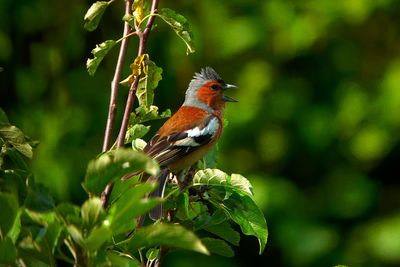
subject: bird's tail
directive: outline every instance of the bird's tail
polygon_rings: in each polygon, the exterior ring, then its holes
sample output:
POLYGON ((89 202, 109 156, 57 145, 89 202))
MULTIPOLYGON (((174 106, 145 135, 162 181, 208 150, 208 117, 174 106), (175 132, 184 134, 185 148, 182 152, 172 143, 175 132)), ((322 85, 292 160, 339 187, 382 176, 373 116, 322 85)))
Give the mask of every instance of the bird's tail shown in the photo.
MULTIPOLYGON (((149 198, 154 197, 158 197, 163 198, 164 196, 164 192, 166 184, 169 174, 169 170, 166 168, 162 169, 161 168, 159 175, 150 178, 150 182, 158 182, 158 185, 155 191, 154 191, 149 194, 149 198)), ((162 203, 154 208, 149 212, 149 217, 153 220, 159 220, 163 215, 163 208, 162 203)))

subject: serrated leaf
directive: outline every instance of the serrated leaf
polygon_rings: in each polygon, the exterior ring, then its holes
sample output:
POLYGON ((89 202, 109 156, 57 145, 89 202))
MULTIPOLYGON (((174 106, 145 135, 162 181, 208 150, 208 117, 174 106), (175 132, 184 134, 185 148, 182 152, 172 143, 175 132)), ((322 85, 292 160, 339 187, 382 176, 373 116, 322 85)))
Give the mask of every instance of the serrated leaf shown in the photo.
POLYGON ((141 215, 146 213, 153 208, 161 203, 160 199, 150 198, 144 198, 145 196, 156 188, 156 184, 145 183, 143 184, 139 184, 128 190, 114 203, 111 205, 110 209, 109 214, 106 219, 111 226, 112 231, 114 235, 126 232, 126 231, 131 230, 135 227, 134 223, 134 219, 141 215))
POLYGON ((86 65, 89 75, 93 76, 95 73, 99 65, 104 58, 111 49, 115 46, 116 42, 117 41, 112 40, 108 40, 98 45, 90 52, 93 54, 94 58, 90 59, 88 59, 86 65))
POLYGON ((186 44, 187 50, 187 54, 193 53, 195 52, 193 40, 193 35, 189 24, 187 19, 183 16, 170 9, 166 8, 164 8, 160 10, 159 14, 162 19, 167 23, 184 42, 186 44))
POLYGON ((225 198, 225 196, 221 196, 221 192, 217 192, 217 190, 211 189, 209 190, 210 198, 210 202, 227 213, 233 221, 239 225, 243 233, 247 235, 251 235, 255 236, 259 240, 260 248, 260 255, 263 251, 267 242, 268 233, 267 226, 265 218, 263 214, 252 198, 247 194, 242 194, 229 188, 226 188, 227 191, 231 191, 229 195, 229 198, 225 198))
POLYGON ((100 198, 94 197, 89 199, 82 205, 81 212, 81 216, 86 229, 92 229, 101 219, 104 214, 104 211, 100 198))
POLYGON ((146 126, 142 124, 135 124, 128 128, 125 139, 125 143, 130 143, 134 140, 142 137, 147 134, 150 129, 150 126, 146 126))
POLYGON ((131 238, 126 241, 128 248, 132 250, 145 247, 151 247, 159 245, 162 245, 190 250, 209 255, 209 251, 207 249, 198 237, 191 231, 187 229, 180 225, 163 223, 159 223, 140 228, 136 230, 133 234, 131 238))
POLYGON ((98 1, 94 3, 93 3, 87 11, 84 17, 85 25, 84 23, 84 28, 89 31, 94 31, 97 27, 100 21, 103 14, 108 6, 111 2, 112 1, 106 2, 108 1, 98 1))
POLYGON ((108 183, 120 178, 125 174, 144 171, 152 175, 156 175, 159 169, 158 164, 142 152, 134 151, 131 149, 118 149, 102 154, 96 159, 89 162, 84 182, 84 186, 87 191, 98 195, 105 187, 108 183))
POLYGON ((207 185, 220 186, 233 189, 233 190, 247 194, 252 196, 252 186, 246 178, 241 175, 237 174, 228 175, 224 172, 218 169, 204 169, 206 170, 201 170, 197 172, 193 178, 193 186, 200 186, 207 185))
POLYGON ((0 233, 4 236, 6 236, 13 226, 17 217, 18 213, 19 206, 17 200, 14 195, 13 195, 9 193, 0 193, 0 208, 2 216, 0 216, 0 233))
POLYGON ((136 93, 137 99, 138 97, 139 106, 144 106, 148 108, 153 104, 154 98, 154 91, 162 77, 162 68, 158 67, 153 61, 149 60, 147 55, 144 61, 143 73, 144 75, 139 81, 136 93))
POLYGON ((231 247, 224 241, 220 239, 208 238, 203 238, 202 241, 203 243, 212 254, 217 254, 226 257, 233 257, 234 255, 234 253, 231 247))
POLYGON ((158 107, 153 105, 149 106, 151 107, 140 106, 136 108, 135 113, 131 113, 130 120, 129 122, 131 125, 146 122, 148 121, 162 119, 167 118, 171 116, 171 111, 168 109, 163 112, 159 115, 158 107))
POLYGON ((29 141, 24 134, 20 129, 12 125, 2 123, 1 125, 0 123, 0 138, 4 140, 4 142, 11 144, 14 148, 20 152, 20 153, 29 158, 32 158, 33 153, 33 149, 29 141))
POLYGON ((219 224, 205 226, 204 229, 205 230, 218 236, 229 242, 234 245, 238 246, 240 241, 240 234, 232 228, 232 226, 226 221, 219 224))

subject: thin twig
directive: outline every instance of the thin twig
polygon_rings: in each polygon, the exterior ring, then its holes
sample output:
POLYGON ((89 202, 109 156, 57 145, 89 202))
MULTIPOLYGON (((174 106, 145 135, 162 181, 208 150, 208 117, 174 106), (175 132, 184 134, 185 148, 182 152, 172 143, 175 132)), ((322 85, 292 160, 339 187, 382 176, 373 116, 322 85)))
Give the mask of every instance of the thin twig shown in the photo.
MULTIPOLYGON (((129 38, 125 38, 131 34, 131 28, 128 22, 124 22, 123 38, 121 44, 118 58, 114 75, 113 79, 111 83, 111 91, 109 107, 107 122, 105 132, 102 151, 105 152, 110 148, 110 144, 115 117, 117 108, 117 104, 118 88, 124 63, 125 58, 127 50, 129 38)), ((132 0, 128 0, 125 4, 125 14, 129 15, 131 11, 132 0)))
MULTIPOLYGON (((136 75, 132 84, 131 85, 128 95, 123 118, 121 125, 120 131, 118 136, 117 147, 118 148, 122 147, 124 144, 126 132, 128 127, 130 114, 132 111, 133 106, 136 92, 140 77, 136 75)), ((146 43, 153 24, 154 22, 155 16, 150 16, 150 17, 143 32, 140 32, 140 28, 136 29, 137 33, 138 33, 139 39, 138 57, 142 56, 144 53, 146 43)), ((156 14, 159 0, 152 0, 151 14, 156 14)))
MULTIPOLYGON (((117 143, 117 149, 123 147, 125 139, 126 132, 128 127, 130 114, 134 103, 134 99, 136 92, 140 76, 135 76, 133 83, 132 83, 129 91, 124 114, 119 133, 117 143)), ((103 147, 103 152, 108 150, 110 143, 112 127, 114 121, 116 108, 116 99, 118 84, 120 77, 120 72, 118 79, 114 78, 112 82, 116 89, 112 91, 112 95, 110 101, 110 106, 109 117, 107 122, 106 133, 105 139, 103 147), (113 101, 113 96, 116 98, 113 101), (110 119, 112 114, 112 120, 110 119)), ((139 41, 138 56, 143 55, 148 36, 151 30, 152 26, 154 22, 155 16, 152 15, 148 20, 144 31, 142 32, 139 26, 135 25, 136 34, 138 35, 139 41)), ((113 187, 113 183, 109 183, 104 190, 101 195, 102 206, 105 208, 107 207, 109 198, 112 192, 113 187)), ((153 0, 150 14, 154 14, 157 12, 157 8, 159 0, 153 0)), ((130 14, 131 0, 126 2, 126 14, 130 14)), ((121 44, 120 57, 122 48, 125 42, 127 42, 128 38, 124 38, 121 44)), ((118 63, 122 62, 121 65, 122 65, 125 54, 124 53, 122 59, 118 58, 118 63)), ((129 26, 125 21, 125 26, 130 30, 129 26)), ((124 36, 130 33, 129 32, 125 33, 124 30, 124 36)), ((117 73, 118 66, 115 72, 117 73)))

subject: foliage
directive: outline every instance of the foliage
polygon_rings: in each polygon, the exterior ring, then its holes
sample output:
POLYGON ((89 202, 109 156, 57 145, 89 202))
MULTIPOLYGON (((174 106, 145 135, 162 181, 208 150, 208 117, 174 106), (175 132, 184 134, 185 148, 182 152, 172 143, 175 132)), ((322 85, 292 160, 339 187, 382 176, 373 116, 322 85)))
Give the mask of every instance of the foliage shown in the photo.
MULTIPOLYGON (((3 110, 1 110, 0 135, 1 148, 0 161, 0 183, 3 187, 0 194, 0 209, 7 215, 0 218, 0 263, 9 265, 32 264, 43 266, 55 266, 61 261, 78 266, 151 266, 162 259, 166 251, 176 249, 192 250, 206 255, 215 254, 231 258, 234 254, 231 245, 239 246, 240 234, 232 228, 231 223, 236 223, 245 235, 254 235, 259 241, 260 246, 259 253, 264 251, 267 240, 267 225, 263 214, 254 201, 251 183, 243 176, 235 174, 230 176, 217 169, 209 169, 199 170, 188 185, 170 184, 168 189, 169 195, 163 199, 147 197, 158 185, 139 179, 146 175, 156 176, 160 170, 156 161, 150 158, 140 150, 145 145, 135 146, 150 129, 143 123, 171 116, 169 110, 159 114, 157 106, 153 105, 155 89, 162 78, 162 69, 149 59, 148 53, 138 56, 131 65, 132 73, 121 83, 131 86, 138 77, 136 92, 138 107, 130 116, 130 125, 125 138, 125 143, 132 143, 132 148, 112 148, 89 162, 83 184, 89 197, 80 207, 63 201, 57 205, 45 187, 36 183, 29 167, 29 161, 32 157, 35 144, 16 127, 10 124, 3 110), (143 221, 149 211, 162 203, 168 208, 167 215, 162 221, 153 222, 143 221), (116 183, 116 190, 109 196, 105 196, 103 191, 106 185, 116 183), (101 197, 107 197, 110 204, 106 207, 101 197), (141 254, 146 251, 146 260, 141 254), (132 178, 125 181, 127 174, 132 178)), ((178 35, 187 45, 188 53, 194 53, 191 33, 187 19, 173 10, 164 8, 159 15, 178 35)), ((119 41, 107 40, 92 50, 93 58, 87 60, 87 69, 90 75, 94 75, 104 57, 119 41)), ((105 10, 113 1, 106 2, 102 1, 92 4, 85 16, 85 28, 89 31, 96 29, 105 10)), ((148 18, 143 1, 135 1, 132 7, 134 27, 139 27, 148 18)), ((190 179, 190 171, 185 179, 190 179)))
MULTIPOLYGON (((190 23, 195 39, 196 53, 185 56, 186 44, 157 16, 145 51, 156 64, 163 68, 162 79, 155 93, 155 100, 160 114, 169 107, 174 112, 181 103, 185 89, 194 72, 204 65, 215 67, 229 83, 237 84, 240 88, 229 93, 240 103, 226 107, 225 116, 229 121, 215 154, 206 159, 206 167, 220 168, 228 173, 243 173, 253 185, 254 200, 266 215, 270 232, 268 249, 260 256, 256 256, 259 246, 253 236, 240 235, 240 247, 233 244, 234 258, 211 256, 179 249, 165 256, 165 266, 234 266, 258 265, 311 267, 344 265, 349 266, 399 266, 399 181, 396 176, 400 154, 398 131, 400 124, 399 115, 399 33, 400 2, 395 0, 363 1, 282 1, 278 0, 256 1, 241 0, 227 1, 162 1, 159 10, 168 7, 184 15, 190 23)), ((82 17, 93 1, 1 0, 0 5, 0 103, 13 123, 40 143, 30 164, 36 184, 45 184, 56 203, 70 201, 80 208, 88 197, 81 185, 87 169, 87 162, 96 158, 102 138, 109 95, 109 85, 115 66, 119 43, 114 46, 100 64, 94 77, 88 75, 83 63, 91 56, 90 51, 105 40, 119 38, 122 31, 121 16, 124 1, 116 1, 108 6, 96 31, 85 32, 82 17)), ((146 141, 161 124, 162 120, 140 123, 150 131, 146 134, 143 127, 133 130, 132 140, 141 135, 146 141)), ((116 265, 132 264, 132 260, 122 253, 107 253, 107 258, 120 259, 116 265)), ((117 198, 126 187, 117 181, 111 199, 117 198)), ((135 57, 136 38, 130 38, 128 54, 135 57)), ((130 58, 123 70, 123 79, 131 74, 130 64, 134 58, 130 58)), ((158 257, 159 250, 142 251, 142 256, 158 257)), ((213 237, 227 227, 224 222, 222 227, 211 228, 213 237)), ((137 139, 131 144, 138 150, 143 147, 144 141, 137 139)), ((122 102, 128 90, 120 89, 118 103, 122 102)), ((240 232, 240 228, 232 221, 230 229, 240 232)), ((122 109, 118 107, 117 120, 121 117, 122 109)), ((202 240, 205 229, 197 234, 202 240)), ((149 4, 143 10, 148 12, 149 4)))

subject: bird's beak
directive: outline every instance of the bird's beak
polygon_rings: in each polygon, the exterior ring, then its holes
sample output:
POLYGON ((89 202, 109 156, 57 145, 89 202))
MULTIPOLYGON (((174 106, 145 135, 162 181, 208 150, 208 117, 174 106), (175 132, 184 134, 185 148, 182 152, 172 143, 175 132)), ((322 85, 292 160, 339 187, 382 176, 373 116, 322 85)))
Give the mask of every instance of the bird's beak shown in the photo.
MULTIPOLYGON (((237 100, 225 95, 222 96, 223 101, 228 102, 238 102, 237 100)), ((223 88, 224 90, 234 88, 239 88, 235 85, 229 84, 225 84, 223 88)))

